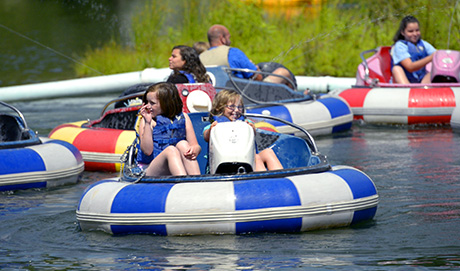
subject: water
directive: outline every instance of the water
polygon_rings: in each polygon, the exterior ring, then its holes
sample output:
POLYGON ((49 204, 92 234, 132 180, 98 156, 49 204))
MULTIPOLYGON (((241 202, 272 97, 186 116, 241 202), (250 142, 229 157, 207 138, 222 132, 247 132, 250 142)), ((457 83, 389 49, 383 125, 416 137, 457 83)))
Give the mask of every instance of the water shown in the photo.
MULTIPOLYGON (((100 232, 81 232, 78 228, 75 212, 78 201, 86 187, 100 179, 115 176, 111 173, 85 172, 79 184, 56 188, 0 193, 0 270, 100 270, 143 269, 168 270, 262 270, 273 269, 296 270, 316 269, 323 270, 405 270, 459 269, 460 265, 460 177, 460 134, 447 127, 434 127, 380 126, 355 123, 350 131, 334 136, 326 136, 315 138, 320 151, 328 156, 331 163, 354 166, 364 171, 374 180, 381 198, 375 220, 359 226, 294 234, 263 234, 236 236, 211 236, 169 237, 138 235, 116 237, 100 232)), ((134 7, 126 8, 127 3, 140 1, 89 1, 59 1, 5 0, 0 2, 0 23, 11 27, 71 56, 81 54, 86 46, 95 46, 109 37, 101 33, 123 33, 124 24, 119 22, 126 19, 134 7), (53 10, 42 16, 38 10, 53 10), (74 30, 54 31, 59 28, 74 30)), ((1 39, 10 41, 0 43, 0 58, 3 64, 0 68, 0 84, 5 85, 72 78, 71 61, 18 37, 0 29, 1 39)), ((12 103, 23 112, 30 126, 41 135, 46 135, 56 126, 65 122, 97 118, 103 105, 115 95, 97 97, 57 99, 12 103)))
MULTIPOLYGON (((247 269, 251 270, 276 269, 298 270, 311 268, 349 270, 364 270, 423 269, 460 267, 460 187, 458 174, 460 170, 460 135, 447 127, 434 127, 380 126, 355 123, 351 130, 334 136, 325 136, 316 138, 319 150, 327 155, 332 164, 344 164, 357 167, 366 173, 375 181, 380 197, 379 207, 374 221, 353 227, 310 232, 298 234, 263 234, 236 236, 214 236, 168 237, 139 235, 114 237, 101 232, 81 232, 78 228, 75 215, 76 205, 85 188, 95 181, 117 175, 112 173, 97 173, 85 172, 79 184, 58 188, 0 193, 0 269, 75 269, 86 270, 146 268, 151 269, 226 270, 247 269)), ((33 128, 39 127, 40 134, 45 135, 59 123, 97 117, 103 104, 112 96, 91 98, 76 98, 14 103, 23 113, 33 128)))
POLYGON ((116 0, 75 0, 71 1, 63 0, 44 1, 30 0, 1 0, 0 5, 0 61, 0 87, 14 85, 76 78, 73 66, 78 65, 78 59, 88 48, 94 48, 103 44, 112 38, 119 40, 124 44, 128 43, 131 33, 129 29, 131 18, 137 9, 143 6, 146 0, 132 0, 128 1, 116 0))

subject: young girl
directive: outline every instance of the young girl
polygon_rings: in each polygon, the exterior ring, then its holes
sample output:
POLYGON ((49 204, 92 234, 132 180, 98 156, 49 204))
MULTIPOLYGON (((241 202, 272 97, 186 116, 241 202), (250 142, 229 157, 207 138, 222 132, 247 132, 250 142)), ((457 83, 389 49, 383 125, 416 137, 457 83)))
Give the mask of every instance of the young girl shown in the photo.
MULTIPOLYGON (((243 100, 240 94, 233 90, 224 89, 218 92, 213 101, 210 113, 214 120, 212 123, 204 128, 203 135, 206 142, 209 142, 211 129, 217 125, 219 117, 224 117, 230 121, 240 120, 244 120, 255 130, 254 122, 243 118, 244 110, 243 100)), ((283 169, 283 167, 274 152, 270 147, 259 152, 255 157, 255 171, 259 171, 283 169)))
POLYGON ((431 82, 430 73, 426 71, 425 66, 432 61, 433 55, 432 55, 436 50, 431 44, 421 39, 421 37, 418 20, 412 16, 407 16, 401 20, 400 26, 393 39, 395 43, 391 50, 392 59, 394 65, 392 69, 393 78, 395 83, 407 84, 412 83, 422 83, 426 84, 431 82))
POLYGON ((206 74, 206 70, 201 62, 197 53, 194 49, 188 46, 182 45, 178 45, 173 48, 171 55, 169 59, 169 68, 173 70, 167 81, 175 84, 182 83, 206 83, 210 82, 210 77, 206 74))
POLYGON ((196 138, 191 121, 187 114, 182 113, 182 101, 175 86, 170 83, 157 83, 148 88, 143 97, 143 104, 140 110, 140 114, 142 118, 139 125, 140 145, 137 158, 137 162, 148 167, 145 170, 147 176, 171 175, 200 175, 199 164, 196 159, 201 150, 196 138))

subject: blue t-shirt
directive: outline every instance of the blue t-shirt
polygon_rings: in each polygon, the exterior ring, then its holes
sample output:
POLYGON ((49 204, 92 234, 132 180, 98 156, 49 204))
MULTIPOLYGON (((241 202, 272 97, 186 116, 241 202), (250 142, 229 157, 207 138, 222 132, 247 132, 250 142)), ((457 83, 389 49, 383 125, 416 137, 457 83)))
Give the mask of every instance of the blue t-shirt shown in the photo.
POLYGON ((432 45, 427 42, 420 40, 415 44, 408 42, 410 41, 401 40, 396 42, 391 51, 393 65, 398 65, 402 67, 409 82, 414 83, 420 83, 427 73, 426 68, 424 67, 418 70, 411 72, 407 71, 401 64, 401 60, 402 61, 409 58, 414 62, 424 58, 432 54, 436 51, 432 45))
MULTIPOLYGON (((228 58, 228 62, 230 66, 230 68, 237 68, 244 69, 257 70, 257 66, 251 62, 249 58, 244 54, 244 52, 237 48, 232 47, 229 49, 228 58)), ((253 77, 254 73, 235 72, 234 75, 237 77, 241 78, 245 78, 247 79, 253 77)))
MULTIPOLYGON (((408 47, 405 43, 401 41, 397 41, 393 47, 392 46, 391 52, 392 58, 395 65, 399 64, 402 60, 409 58, 411 58, 408 47)), ((423 40, 421 40, 425 48, 427 55, 428 56, 434 53, 436 50, 431 44, 423 40)))

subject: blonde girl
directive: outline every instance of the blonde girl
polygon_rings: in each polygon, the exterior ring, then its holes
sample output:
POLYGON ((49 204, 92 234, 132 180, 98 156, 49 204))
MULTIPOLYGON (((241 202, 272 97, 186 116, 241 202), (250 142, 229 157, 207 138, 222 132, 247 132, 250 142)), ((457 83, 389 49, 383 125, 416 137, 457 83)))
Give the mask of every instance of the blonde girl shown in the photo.
MULTIPOLYGON (((211 129, 216 126, 219 121, 228 121, 243 120, 247 122, 255 131, 255 127, 253 122, 244 118, 244 112, 245 112, 243 100, 240 94, 233 90, 224 89, 218 92, 214 99, 210 113, 213 119, 211 124, 205 127, 203 131, 203 134, 205 141, 209 142, 210 134, 211 129)), ((275 170, 284 169, 274 152, 270 147, 259 152, 255 157, 255 171, 275 170)))

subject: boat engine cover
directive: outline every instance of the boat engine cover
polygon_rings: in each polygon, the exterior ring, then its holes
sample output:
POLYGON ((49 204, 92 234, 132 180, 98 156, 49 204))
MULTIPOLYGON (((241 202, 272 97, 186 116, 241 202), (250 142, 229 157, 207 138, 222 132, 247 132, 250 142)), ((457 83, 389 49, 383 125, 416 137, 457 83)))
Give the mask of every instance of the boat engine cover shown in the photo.
POLYGON ((210 134, 209 155, 210 174, 223 173, 228 173, 232 174, 252 172, 255 165, 255 143, 254 130, 250 125, 243 121, 236 121, 232 122, 222 122, 213 127, 210 134))
POLYGON ((432 65, 431 72, 431 81, 434 83, 460 83, 460 52, 452 50, 437 50, 433 55, 432 65))

